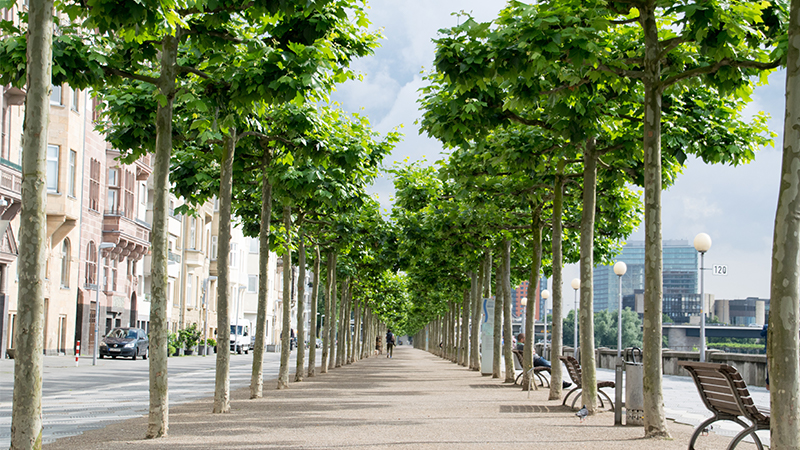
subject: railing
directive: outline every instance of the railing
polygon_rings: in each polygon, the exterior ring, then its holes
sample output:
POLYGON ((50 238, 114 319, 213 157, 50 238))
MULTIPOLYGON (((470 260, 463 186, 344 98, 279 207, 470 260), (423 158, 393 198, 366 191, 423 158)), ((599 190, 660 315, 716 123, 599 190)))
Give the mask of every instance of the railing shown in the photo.
POLYGON ((0 157, 0 165, 3 165, 17 170, 21 172, 23 170, 22 169, 21 165, 14 163, 7 159, 0 157))
POLYGON ((169 253, 168 251, 168 261, 173 262, 180 263, 181 261, 181 256, 178 254, 174 253, 170 251, 169 253))

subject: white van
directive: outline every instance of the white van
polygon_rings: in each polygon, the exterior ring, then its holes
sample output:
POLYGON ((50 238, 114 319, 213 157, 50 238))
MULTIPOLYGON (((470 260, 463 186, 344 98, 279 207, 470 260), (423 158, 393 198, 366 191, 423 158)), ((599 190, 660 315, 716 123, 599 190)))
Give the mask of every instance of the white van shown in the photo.
POLYGON ((230 351, 234 351, 238 354, 244 353, 247 354, 251 348, 251 340, 250 336, 252 333, 251 324, 249 320, 245 319, 238 319, 238 326, 236 321, 232 321, 230 328, 230 351))

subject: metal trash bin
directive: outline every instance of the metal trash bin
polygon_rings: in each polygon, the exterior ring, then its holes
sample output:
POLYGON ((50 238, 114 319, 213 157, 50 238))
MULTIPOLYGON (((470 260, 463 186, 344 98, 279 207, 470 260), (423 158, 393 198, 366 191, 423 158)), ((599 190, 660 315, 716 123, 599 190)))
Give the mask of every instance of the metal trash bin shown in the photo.
POLYGON ((625 395, 626 425, 635 426, 643 426, 644 403, 643 394, 643 364, 637 360, 636 353, 637 351, 640 361, 642 353, 640 348, 634 348, 629 351, 631 361, 625 360, 625 366, 626 382, 625 395))

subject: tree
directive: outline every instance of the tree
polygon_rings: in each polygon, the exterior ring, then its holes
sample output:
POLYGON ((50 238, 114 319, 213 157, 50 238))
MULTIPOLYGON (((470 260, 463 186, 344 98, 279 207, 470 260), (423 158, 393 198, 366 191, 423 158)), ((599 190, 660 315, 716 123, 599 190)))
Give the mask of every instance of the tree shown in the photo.
MULTIPOLYGON (((799 178, 796 168, 800 159, 800 83, 798 68, 800 51, 795 44, 787 48, 786 99, 783 142, 783 153, 780 190, 775 220, 772 255, 771 285, 771 313, 769 319, 767 356, 770 376, 771 421, 770 426, 770 447, 782 450, 800 447, 800 431, 797 426, 800 421, 800 413, 795 406, 800 400, 800 344, 797 339, 800 332, 800 293, 800 277, 798 271, 800 256, 800 222, 797 215, 800 203, 799 178)), ((800 1, 792 0, 787 42, 794 43, 800 34, 800 1)))
POLYGON ((27 47, 27 88, 23 142, 23 168, 22 201, 25 206, 21 213, 19 243, 19 286, 18 323, 14 339, 17 351, 14 364, 14 381, 11 434, 11 449, 40 449, 42 444, 42 373, 44 310, 44 284, 47 253, 46 216, 46 154, 49 119, 49 100, 51 88, 52 33, 53 25, 53 0, 34 0, 29 3, 28 24, 29 39, 27 47))

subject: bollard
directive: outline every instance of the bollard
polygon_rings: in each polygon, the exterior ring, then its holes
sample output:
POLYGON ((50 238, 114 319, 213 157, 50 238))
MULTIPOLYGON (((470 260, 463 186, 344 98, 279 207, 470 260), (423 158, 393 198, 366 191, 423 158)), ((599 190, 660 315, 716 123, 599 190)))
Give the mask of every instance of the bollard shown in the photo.
POLYGON ((644 400, 643 393, 643 364, 636 361, 636 359, 634 351, 638 351, 641 358, 641 350, 637 348, 631 349, 632 362, 625 361, 626 383, 626 399, 625 403, 626 413, 626 425, 637 426, 644 426, 643 415, 644 400))
POLYGON ((75 362, 77 368, 79 365, 80 345, 80 340, 76 341, 75 356, 75 362))

